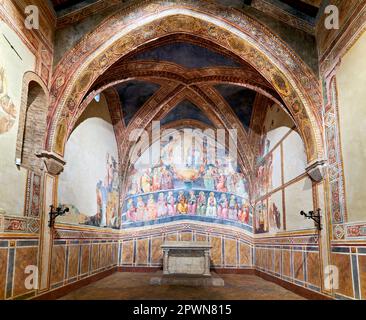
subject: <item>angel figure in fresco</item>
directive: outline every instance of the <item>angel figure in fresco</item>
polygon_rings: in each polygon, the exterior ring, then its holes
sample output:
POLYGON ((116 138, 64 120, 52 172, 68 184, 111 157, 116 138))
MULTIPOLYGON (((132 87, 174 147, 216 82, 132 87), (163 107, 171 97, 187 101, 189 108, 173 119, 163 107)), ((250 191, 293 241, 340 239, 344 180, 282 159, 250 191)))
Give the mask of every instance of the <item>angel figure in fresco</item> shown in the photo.
POLYGON ((177 208, 178 213, 183 214, 187 214, 188 210, 188 207, 186 198, 183 192, 179 194, 177 208))
POLYGON ((128 221, 136 221, 136 208, 133 202, 133 199, 129 198, 127 202, 127 208, 126 217, 128 221))
POLYGON ((168 192, 167 201, 168 211, 168 215, 175 215, 176 211, 175 206, 175 201, 174 196, 172 191, 170 191, 168 192))
POLYGON ((228 213, 229 203, 226 194, 221 194, 221 197, 219 201, 218 214, 219 217, 223 219, 227 219, 228 217, 228 213))
POLYGON ((143 193, 147 193, 151 192, 151 186, 152 178, 151 180, 149 169, 147 169, 144 173, 141 178, 141 188, 143 192, 143 193))
POLYGON ((206 211, 206 197, 204 192, 202 190, 199 194, 197 201, 197 214, 200 215, 205 215, 206 211))
POLYGON ((156 204, 154 198, 154 194, 150 194, 147 203, 147 212, 146 210, 147 215, 146 220, 155 220, 157 216, 157 209, 156 204))
POLYGON ((188 214, 192 214, 192 215, 196 214, 197 206, 197 201, 195 193, 192 189, 189 193, 188 206, 188 214))
POLYGON ((137 207, 136 212, 137 220, 139 221, 143 221, 145 217, 145 204, 142 197, 140 195, 137 199, 137 207))
POLYGON ((207 201, 206 216, 215 217, 217 214, 217 206, 216 199, 213 192, 211 192, 207 201))
POLYGON ((238 219, 237 218, 237 214, 238 212, 237 208, 237 204, 236 197, 233 195, 230 196, 229 207, 229 213, 228 215, 229 219, 234 220, 238 219))
POLYGON ((158 218, 161 217, 166 216, 168 212, 168 207, 166 202, 164 193, 160 192, 162 193, 159 193, 157 205, 157 214, 158 218))

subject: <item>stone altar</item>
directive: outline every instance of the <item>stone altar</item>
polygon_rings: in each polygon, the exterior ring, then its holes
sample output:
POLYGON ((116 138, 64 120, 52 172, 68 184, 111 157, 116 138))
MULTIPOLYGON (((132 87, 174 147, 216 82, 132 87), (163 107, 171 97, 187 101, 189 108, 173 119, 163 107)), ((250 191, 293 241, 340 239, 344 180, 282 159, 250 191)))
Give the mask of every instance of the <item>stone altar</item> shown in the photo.
POLYGON ((211 247, 210 243, 201 241, 169 241, 161 245, 163 252, 163 274, 190 274, 210 276, 210 256, 209 252, 211 247))
POLYGON ((197 241, 199 242, 181 241, 169 241, 162 244, 161 247, 163 251, 163 272, 159 272, 150 280, 150 284, 155 285, 173 285, 196 286, 224 286, 224 280, 214 273, 210 274, 210 250, 211 246, 209 242, 197 241))

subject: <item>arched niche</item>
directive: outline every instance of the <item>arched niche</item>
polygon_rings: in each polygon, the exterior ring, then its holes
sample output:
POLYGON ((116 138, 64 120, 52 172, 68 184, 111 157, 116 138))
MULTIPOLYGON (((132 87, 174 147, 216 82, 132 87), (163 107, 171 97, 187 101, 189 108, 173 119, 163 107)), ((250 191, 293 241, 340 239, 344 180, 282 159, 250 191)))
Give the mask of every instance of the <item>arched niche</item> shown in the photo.
POLYGON ((41 171, 42 162, 36 155, 44 149, 47 124, 48 100, 48 91, 46 86, 39 77, 39 76, 32 72, 28 72, 24 75, 23 82, 23 88, 19 121, 19 125, 16 149, 16 163, 21 166, 30 170, 37 172, 41 171))

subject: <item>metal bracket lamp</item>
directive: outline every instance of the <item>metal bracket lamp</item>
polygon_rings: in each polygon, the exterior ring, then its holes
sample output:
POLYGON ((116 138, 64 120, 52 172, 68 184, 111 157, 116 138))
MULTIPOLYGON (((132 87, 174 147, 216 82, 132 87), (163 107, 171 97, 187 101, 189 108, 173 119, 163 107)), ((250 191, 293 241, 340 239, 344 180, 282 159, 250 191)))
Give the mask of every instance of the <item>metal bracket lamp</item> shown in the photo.
POLYGON ((50 208, 49 216, 50 218, 49 223, 49 227, 52 228, 54 227, 55 221, 58 216, 66 214, 68 211, 69 213, 69 209, 70 208, 61 206, 54 209, 54 205, 51 205, 50 208))
POLYGON ((300 212, 300 215, 302 215, 306 218, 314 220, 316 224, 318 230, 320 231, 322 230, 321 221, 321 217, 320 213, 321 209, 319 207, 316 211, 317 213, 313 212, 315 211, 310 211, 307 213, 306 213, 303 211, 300 212))

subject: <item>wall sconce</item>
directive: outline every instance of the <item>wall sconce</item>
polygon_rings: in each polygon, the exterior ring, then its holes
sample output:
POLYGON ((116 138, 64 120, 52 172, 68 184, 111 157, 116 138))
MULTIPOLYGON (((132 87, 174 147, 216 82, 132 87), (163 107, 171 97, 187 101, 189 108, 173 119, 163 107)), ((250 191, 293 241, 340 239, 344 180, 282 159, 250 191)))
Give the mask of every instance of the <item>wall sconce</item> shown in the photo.
POLYGON ((55 223, 56 217, 61 216, 59 215, 63 215, 68 212, 69 212, 69 208, 67 207, 57 207, 55 211, 54 208, 54 207, 52 204, 50 207, 49 217, 50 215, 49 226, 51 228, 53 228, 55 223))
POLYGON ((300 212, 300 215, 302 215, 306 218, 314 220, 316 224, 318 230, 320 231, 322 230, 321 223, 321 217, 320 213, 321 209, 319 207, 316 211, 317 213, 316 215, 314 211, 308 211, 310 212, 306 213, 303 211, 300 212))

